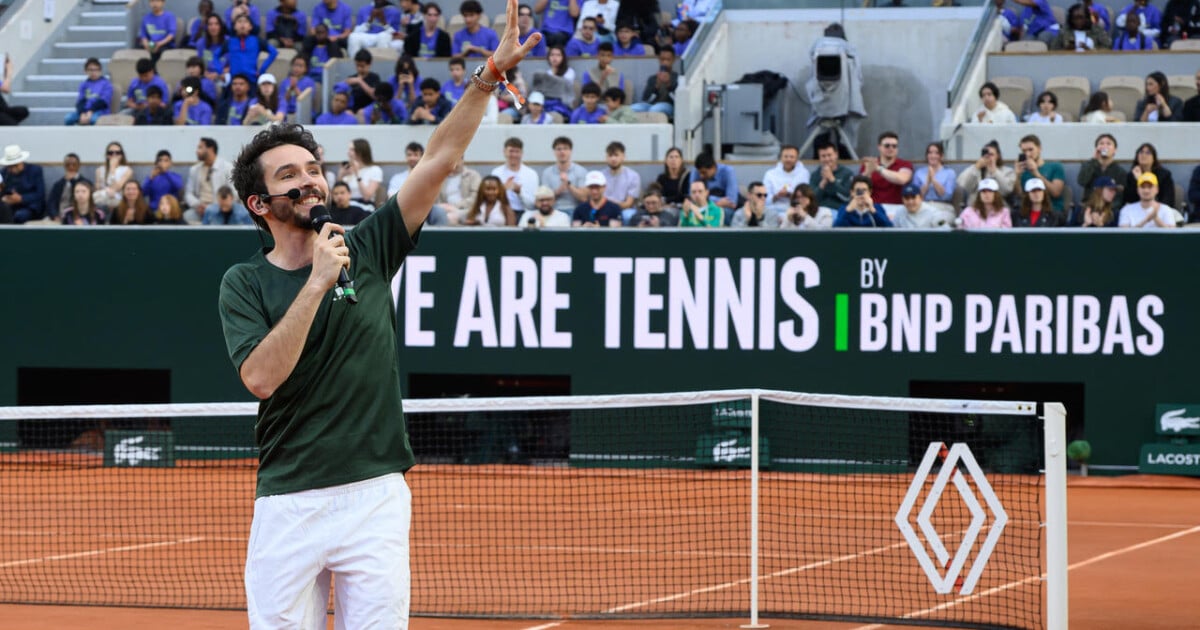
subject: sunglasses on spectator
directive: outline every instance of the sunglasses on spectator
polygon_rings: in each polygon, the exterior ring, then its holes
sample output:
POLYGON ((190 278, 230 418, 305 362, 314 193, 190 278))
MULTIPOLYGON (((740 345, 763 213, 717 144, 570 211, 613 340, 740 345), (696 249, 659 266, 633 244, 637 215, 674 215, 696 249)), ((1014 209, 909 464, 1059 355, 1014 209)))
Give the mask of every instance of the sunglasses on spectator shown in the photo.
POLYGON ((754 196, 758 198, 766 198, 768 195, 765 193, 755 193, 754 196))
POLYGON ((898 144, 896 143, 885 143, 881 145, 884 148, 890 148, 888 149, 898 148, 898 144))
POLYGON ((116 150, 108 150, 106 155, 122 155, 124 151, 116 150))

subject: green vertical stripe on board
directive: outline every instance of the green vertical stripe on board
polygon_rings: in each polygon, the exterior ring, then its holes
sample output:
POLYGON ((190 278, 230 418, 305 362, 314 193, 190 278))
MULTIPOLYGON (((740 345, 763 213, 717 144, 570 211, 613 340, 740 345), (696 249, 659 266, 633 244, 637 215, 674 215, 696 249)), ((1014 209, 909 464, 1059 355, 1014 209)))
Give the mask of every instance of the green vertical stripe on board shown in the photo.
POLYGON ((848 319, 849 303, 848 294, 844 293, 836 294, 835 305, 835 351, 844 352, 848 350, 848 337, 849 323, 848 319))

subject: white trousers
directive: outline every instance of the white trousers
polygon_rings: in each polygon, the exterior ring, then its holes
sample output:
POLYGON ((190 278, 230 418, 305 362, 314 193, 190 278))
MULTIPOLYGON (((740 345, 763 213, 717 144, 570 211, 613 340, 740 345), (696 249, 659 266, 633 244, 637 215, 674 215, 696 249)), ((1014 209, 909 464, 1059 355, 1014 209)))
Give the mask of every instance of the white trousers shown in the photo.
POLYGON ((402 474, 394 473, 359 482, 283 495, 260 497, 255 502, 245 572, 245 579, 250 629, 325 630, 332 575, 335 599, 335 624, 338 629, 408 628, 410 600, 409 534, 411 517, 411 494, 402 474))

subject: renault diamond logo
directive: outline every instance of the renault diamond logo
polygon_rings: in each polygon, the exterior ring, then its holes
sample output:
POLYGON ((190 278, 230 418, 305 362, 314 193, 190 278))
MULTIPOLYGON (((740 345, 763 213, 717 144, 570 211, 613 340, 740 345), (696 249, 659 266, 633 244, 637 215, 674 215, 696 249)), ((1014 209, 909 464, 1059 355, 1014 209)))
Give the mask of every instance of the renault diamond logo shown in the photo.
POLYGON ((987 513, 981 505, 975 491, 958 469, 959 461, 963 464, 991 513, 993 520, 988 532, 958 592, 963 595, 972 593, 1007 522, 1008 516, 967 445, 963 443, 952 444, 947 453, 945 443, 931 442, 895 518, 896 523, 937 593, 942 594, 952 593, 987 519, 987 513), (948 483, 953 483, 971 516, 962 541, 952 559, 941 538, 930 520, 948 483), (935 557, 931 557, 909 520, 920 494, 925 487, 932 468, 944 455, 944 460, 940 472, 934 480, 916 518, 916 522, 935 557), (944 574, 938 569, 945 566, 944 574))

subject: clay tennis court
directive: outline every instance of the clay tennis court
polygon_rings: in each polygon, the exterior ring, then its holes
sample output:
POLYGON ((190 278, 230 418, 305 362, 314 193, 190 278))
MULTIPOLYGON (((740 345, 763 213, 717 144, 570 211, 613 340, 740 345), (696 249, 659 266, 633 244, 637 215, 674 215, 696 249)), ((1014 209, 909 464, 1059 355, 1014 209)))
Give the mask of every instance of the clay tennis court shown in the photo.
MULTIPOLYGON (((494 466, 422 466, 408 475, 415 496, 413 536, 413 611, 510 615, 557 614, 567 618, 492 621, 414 616, 411 626, 418 630, 490 629, 701 628, 739 627, 749 594, 748 570, 745 472, 611 471, 605 473, 494 466), (575 618, 584 611, 629 614, 715 613, 711 619, 588 620, 575 618), (563 474, 575 478, 568 491, 561 490, 563 474)), ((245 536, 229 529, 228 522, 250 522, 253 462, 230 461, 222 468, 123 469, 90 467, 81 459, 79 468, 30 468, 0 477, 4 508, 0 516, 0 578, 5 600, 50 602, 42 605, 0 605, 6 628, 239 628, 247 625, 240 611, 157 608, 170 606, 236 609, 245 605, 240 585, 245 536), (83 522, 98 512, 109 516, 101 533, 83 522), (59 606, 52 602, 86 602, 94 605, 59 606)), ((1181 628, 1194 623, 1194 560, 1200 556, 1200 480, 1136 476, 1117 478, 1072 478, 1069 488, 1071 628, 1181 628)), ((994 597, 1019 598, 1022 590, 1040 588, 1021 561, 998 550, 981 585, 997 594, 978 598, 934 596, 898 535, 873 538, 885 530, 878 518, 836 514, 829 504, 800 503, 764 474, 760 596, 762 610, 790 610, 799 588, 829 611, 849 615, 865 603, 884 606, 891 614, 923 616, 941 605, 968 615, 994 597), (822 534, 821 549, 803 542, 817 534, 768 522, 789 511, 823 513, 840 535, 822 534), (876 574, 885 597, 837 590, 851 567, 876 574)), ((893 514, 904 485, 883 483, 884 491, 854 495, 864 514, 893 514)), ((871 624, 782 620, 763 615, 773 628, 882 628, 871 624)), ((1004 536, 1036 536, 1036 523, 1014 518, 1004 536)), ((1000 481, 996 489, 1007 504, 1024 490, 1000 481)))

